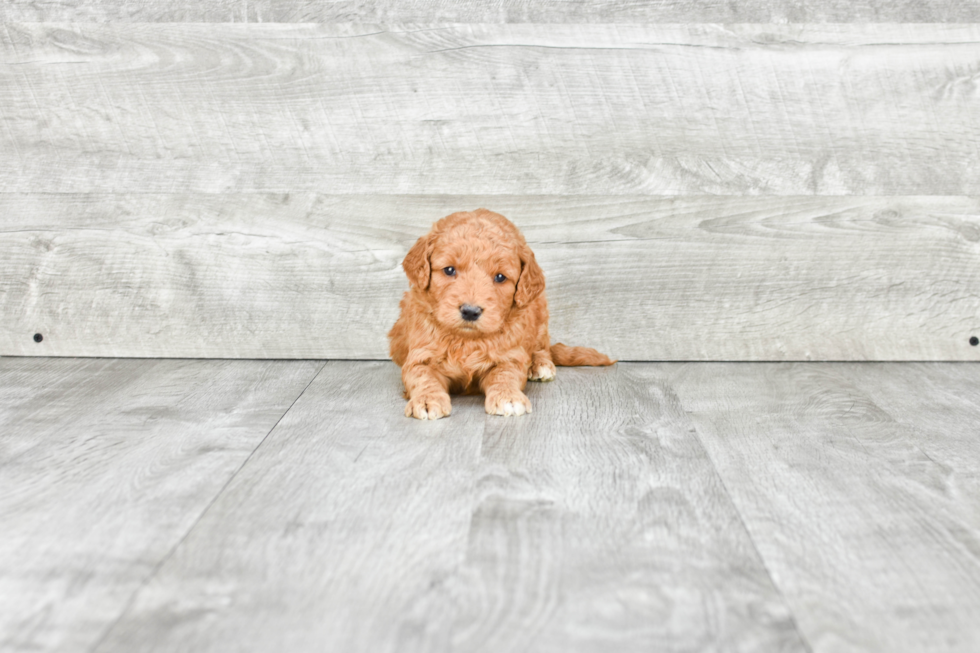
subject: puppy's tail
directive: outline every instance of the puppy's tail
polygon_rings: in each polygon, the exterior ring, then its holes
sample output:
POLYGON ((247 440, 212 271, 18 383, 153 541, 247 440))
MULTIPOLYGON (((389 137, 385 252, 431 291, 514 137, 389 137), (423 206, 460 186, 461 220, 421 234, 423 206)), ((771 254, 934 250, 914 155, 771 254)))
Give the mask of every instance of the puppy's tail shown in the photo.
POLYGON ((605 355, 592 348, 582 347, 570 347, 560 343, 555 343, 550 349, 553 361, 557 366, 608 366, 614 364, 616 361, 610 359, 605 355))

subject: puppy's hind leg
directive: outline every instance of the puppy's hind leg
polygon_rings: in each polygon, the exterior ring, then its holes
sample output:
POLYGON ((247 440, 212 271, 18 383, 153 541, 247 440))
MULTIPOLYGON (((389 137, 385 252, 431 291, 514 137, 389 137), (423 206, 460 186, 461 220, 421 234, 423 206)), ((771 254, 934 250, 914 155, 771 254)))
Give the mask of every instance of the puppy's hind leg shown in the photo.
POLYGON ((528 380, 545 382, 554 381, 556 374, 556 367, 552 359, 549 349, 543 349, 533 353, 528 374, 528 380))

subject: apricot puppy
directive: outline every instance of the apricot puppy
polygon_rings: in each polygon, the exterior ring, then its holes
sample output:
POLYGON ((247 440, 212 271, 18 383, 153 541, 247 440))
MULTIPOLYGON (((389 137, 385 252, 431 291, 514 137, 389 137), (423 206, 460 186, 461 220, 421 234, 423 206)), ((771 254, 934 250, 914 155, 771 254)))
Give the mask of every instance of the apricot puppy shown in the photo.
POLYGON ((436 222, 430 232, 418 240, 402 262, 411 286, 400 302, 401 315, 389 333, 391 359, 401 367, 407 402, 404 415, 422 419, 437 419, 451 414, 450 394, 486 394, 485 412, 497 415, 520 415, 531 411, 531 404, 523 391, 528 380, 549 381, 555 379, 555 366, 610 365, 615 362, 591 348, 550 345, 544 276, 522 234, 508 219, 487 209, 455 213, 436 222))

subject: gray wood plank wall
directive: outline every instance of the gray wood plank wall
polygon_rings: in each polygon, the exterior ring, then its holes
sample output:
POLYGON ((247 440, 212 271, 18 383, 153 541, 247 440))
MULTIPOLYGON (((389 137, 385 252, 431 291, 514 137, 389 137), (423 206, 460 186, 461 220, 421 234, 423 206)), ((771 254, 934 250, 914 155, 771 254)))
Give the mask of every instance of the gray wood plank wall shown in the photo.
POLYGON ((452 194, 567 194, 722 195, 980 194, 980 122, 976 118, 976 81, 980 25, 547 25, 462 25, 436 26, 137 24, 82 25, 6 24, 0 95, 5 114, 0 192, 288 192, 452 194))
POLYGON ((555 337, 633 360, 980 360, 968 339, 980 331, 980 84, 980 27, 976 3, 694 3, 684 24, 654 24, 677 19, 678 3, 535 5, 510 3, 314 5, 305 3, 14 3, 5 5, 0 40, 0 354, 241 357, 382 358, 404 282, 398 264, 412 242, 443 214, 483 206, 500 211, 524 228, 548 275, 555 337), (273 20, 273 24, 184 23, 190 21, 273 20), (348 22, 368 19, 390 21, 382 26, 348 22), (752 19, 758 24, 699 24, 752 19))
POLYGON ((641 2, 634 0, 466 0, 336 0, 328 2, 305 0, 103 0, 7 0, 0 10, 0 18, 27 21, 212 22, 354 22, 551 23, 652 23, 741 22, 762 23, 845 22, 868 23, 907 22, 980 22, 980 6, 973 0, 659 0, 641 2))
POLYGON ((0 234, 10 280, 0 298, 6 329, 0 332, 0 351, 20 354, 130 356, 317 358, 384 358, 400 295, 407 286, 399 261, 432 219, 459 207, 493 206, 520 223, 547 275, 554 339, 593 346, 628 360, 905 359, 980 359, 980 348, 968 344, 979 313, 980 200, 961 197, 710 197, 660 198, 642 197, 336 196, 297 192, 289 195, 195 194, 0 194, 0 213, 17 226, 0 234))

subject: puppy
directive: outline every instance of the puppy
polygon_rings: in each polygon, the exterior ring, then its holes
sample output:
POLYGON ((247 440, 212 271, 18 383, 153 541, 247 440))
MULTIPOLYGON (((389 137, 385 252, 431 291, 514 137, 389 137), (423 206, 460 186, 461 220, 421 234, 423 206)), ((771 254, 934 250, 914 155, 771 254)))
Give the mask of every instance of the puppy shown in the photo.
POLYGON ((507 218, 485 209, 455 213, 436 222, 431 231, 416 242, 402 262, 411 287, 400 302, 400 316, 389 333, 391 359, 401 367, 407 402, 404 415, 421 419, 437 419, 451 414, 450 394, 485 394, 485 412, 496 415, 520 415, 531 411, 531 404, 523 391, 528 380, 553 381, 557 366, 606 366, 616 362, 591 348, 550 345, 544 275, 522 234, 507 218))

